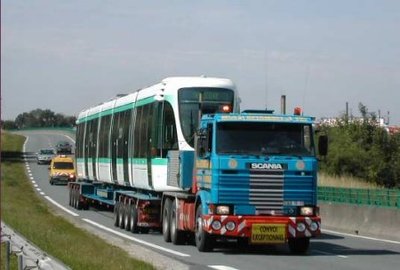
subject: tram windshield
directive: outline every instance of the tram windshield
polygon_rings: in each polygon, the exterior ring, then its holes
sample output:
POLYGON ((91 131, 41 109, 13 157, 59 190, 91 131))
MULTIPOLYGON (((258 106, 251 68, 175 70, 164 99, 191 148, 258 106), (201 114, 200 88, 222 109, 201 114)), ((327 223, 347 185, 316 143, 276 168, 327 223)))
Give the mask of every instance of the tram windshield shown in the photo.
POLYGON ((181 127, 186 141, 194 148, 194 132, 198 129, 199 113, 199 108, 202 114, 200 115, 218 113, 223 105, 229 105, 233 109, 234 93, 232 89, 217 88, 205 87, 207 88, 197 87, 193 87, 191 88, 184 88, 180 89, 178 98, 179 102, 179 108, 181 127))

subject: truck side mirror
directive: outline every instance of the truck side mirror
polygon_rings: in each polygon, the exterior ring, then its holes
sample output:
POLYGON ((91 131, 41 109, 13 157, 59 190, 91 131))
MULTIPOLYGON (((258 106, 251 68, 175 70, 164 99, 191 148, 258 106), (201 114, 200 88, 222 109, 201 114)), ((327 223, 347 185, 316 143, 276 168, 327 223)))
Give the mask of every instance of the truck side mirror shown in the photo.
POLYGON ((318 151, 319 155, 324 156, 326 156, 328 152, 328 136, 326 135, 320 135, 318 141, 318 151))

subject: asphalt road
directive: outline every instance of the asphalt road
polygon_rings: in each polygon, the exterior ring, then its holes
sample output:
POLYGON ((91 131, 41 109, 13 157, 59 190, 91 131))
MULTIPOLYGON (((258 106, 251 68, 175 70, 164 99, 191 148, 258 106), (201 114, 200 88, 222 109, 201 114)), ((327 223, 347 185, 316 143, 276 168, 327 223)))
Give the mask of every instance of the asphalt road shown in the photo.
MULTIPOLYGON (((128 243, 132 253, 136 253, 137 244, 150 251, 138 256, 153 262, 158 258, 150 254, 160 254, 160 258, 169 258, 176 260, 168 263, 155 264, 168 269, 220 269, 230 270, 239 269, 243 270, 268 269, 280 270, 301 269, 311 270, 346 269, 374 270, 379 269, 399 269, 400 253, 400 242, 354 236, 332 231, 325 231, 321 237, 312 240, 308 254, 300 256, 291 255, 287 247, 283 246, 242 249, 234 243, 220 244, 212 253, 199 253, 195 246, 190 244, 178 246, 169 243, 165 243, 161 234, 157 232, 151 232, 147 234, 133 234, 120 229, 113 226, 113 212, 92 208, 87 211, 78 211, 68 205, 68 190, 66 186, 53 186, 48 183, 48 165, 37 165, 35 159, 29 159, 26 163, 28 175, 39 196, 56 206, 59 211, 92 229, 122 240, 120 243, 128 243)), ((50 131, 29 131, 21 133, 28 138, 25 147, 25 152, 37 152, 39 148, 53 147, 57 141, 64 140, 74 141, 73 135, 50 131)), ((128 248, 125 244, 124 248, 128 248)))

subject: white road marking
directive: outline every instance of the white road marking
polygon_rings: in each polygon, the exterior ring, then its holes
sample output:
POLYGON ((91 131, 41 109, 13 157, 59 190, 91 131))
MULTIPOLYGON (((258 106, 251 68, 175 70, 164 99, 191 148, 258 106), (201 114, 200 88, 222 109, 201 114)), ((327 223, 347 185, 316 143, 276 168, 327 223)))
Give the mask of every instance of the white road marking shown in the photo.
POLYGON ((80 215, 78 214, 77 214, 71 211, 58 203, 52 199, 48 196, 44 196, 45 200, 46 199, 53 204, 66 212, 72 215, 73 216, 77 217, 80 215))
POLYGON ((169 249, 147 242, 134 237, 126 235, 122 233, 111 229, 88 219, 83 218, 82 220, 95 226, 104 230, 112 233, 119 236, 144 245, 173 254, 178 256, 185 257, 190 257, 190 255, 188 254, 183 253, 170 249, 169 249))
POLYGON ((44 192, 40 192, 40 194, 44 196, 46 194, 44 192))
POLYGON ((34 184, 34 187, 37 188, 39 186, 36 184, 34 184))
POLYGON ((396 244, 400 245, 400 242, 398 241, 389 240, 385 239, 382 239, 370 237, 358 235, 346 233, 336 232, 338 231, 327 230, 323 229, 322 232, 334 234, 338 235, 351 237, 364 239, 369 240, 378 241, 387 243, 396 244))
POLYGON ((36 190, 40 192, 42 190, 40 188, 36 188, 36 190))
POLYGON ((217 265, 208 265, 208 267, 219 270, 238 270, 237 268, 229 267, 231 266, 217 265))
POLYGON ((31 181, 34 185, 36 183, 35 179, 34 181, 32 177, 31 179, 31 181))

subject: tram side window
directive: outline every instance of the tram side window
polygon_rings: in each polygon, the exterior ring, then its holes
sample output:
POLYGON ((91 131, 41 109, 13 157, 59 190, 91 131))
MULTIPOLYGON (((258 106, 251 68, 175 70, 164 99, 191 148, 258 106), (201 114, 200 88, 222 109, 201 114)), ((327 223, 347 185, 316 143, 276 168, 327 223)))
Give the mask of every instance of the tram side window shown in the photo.
POLYGON ((99 142, 99 157, 101 158, 105 158, 109 157, 109 151, 108 153, 109 143, 109 134, 111 123, 111 115, 106 115, 101 118, 100 121, 99 142))
POLYGON ((173 110, 171 105, 167 102, 165 102, 164 110, 163 127, 163 152, 161 156, 166 157, 168 149, 169 150, 178 150, 178 143, 177 136, 175 119, 173 110))
POLYGON ((90 148, 91 146, 90 153, 92 158, 96 158, 97 154, 97 142, 98 124, 98 119, 95 119, 91 121, 91 141, 90 148))

